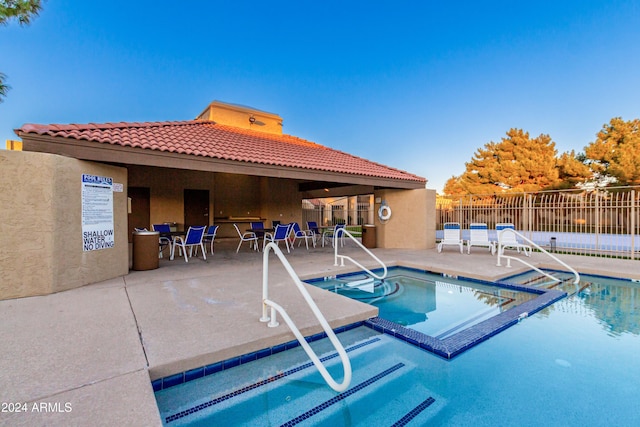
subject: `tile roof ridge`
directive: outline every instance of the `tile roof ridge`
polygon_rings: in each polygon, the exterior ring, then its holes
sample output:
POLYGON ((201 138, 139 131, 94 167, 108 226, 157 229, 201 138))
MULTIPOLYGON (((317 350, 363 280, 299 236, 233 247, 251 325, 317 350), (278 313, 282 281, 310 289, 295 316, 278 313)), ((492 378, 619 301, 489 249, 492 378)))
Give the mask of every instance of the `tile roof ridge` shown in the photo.
POLYGON ((104 130, 108 129, 139 128, 161 127, 170 126, 184 126, 203 123, 201 120, 189 120, 185 121, 168 121, 146 122, 119 122, 89 123, 79 124, 75 123, 63 124, 36 124, 28 123, 23 125, 14 131, 21 131, 27 133, 44 133, 54 131, 54 132, 74 130, 76 131, 87 130, 104 130))

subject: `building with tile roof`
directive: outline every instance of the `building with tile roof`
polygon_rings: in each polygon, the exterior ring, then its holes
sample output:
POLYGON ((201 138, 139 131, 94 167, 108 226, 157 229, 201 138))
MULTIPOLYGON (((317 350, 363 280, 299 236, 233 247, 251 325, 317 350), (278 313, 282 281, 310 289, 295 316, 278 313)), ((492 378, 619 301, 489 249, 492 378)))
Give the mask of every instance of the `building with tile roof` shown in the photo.
POLYGON ((214 172, 221 172, 295 179, 300 181, 300 188, 329 188, 350 185, 362 185, 386 188, 425 188, 427 180, 416 175, 371 161, 300 138, 282 133, 282 117, 250 108, 214 101, 195 120, 167 122, 120 123, 51 125, 25 124, 14 132, 25 141, 25 150, 60 154, 80 159, 134 165, 142 165, 214 172))
MULTIPOLYGON (((22 139, 23 151, 0 152, 0 182, 6 183, 0 194, 0 211, 8 231, 3 233, 4 247, 24 247, 23 236, 29 233, 45 236, 46 240, 35 253, 19 251, 0 261, 0 269, 10 272, 8 281, 22 289, 0 290, 0 295, 12 297, 49 293, 126 274, 130 265, 132 235, 135 228, 151 228, 153 224, 167 223, 179 232, 193 225, 219 225, 218 237, 238 238, 233 223, 244 229, 251 220, 261 220, 264 224, 298 222, 304 227, 301 201, 319 198, 350 198, 355 204, 356 196, 368 196, 374 212, 384 203, 394 210, 392 219, 383 221, 373 214, 366 219, 378 226, 376 246, 390 248, 428 248, 435 243, 435 191, 426 189, 426 178, 283 133, 281 116, 252 108, 213 101, 193 120, 184 121, 69 124, 25 124, 14 132, 22 139), (81 181, 86 173, 113 181, 113 238, 111 245, 92 252, 82 248, 85 218, 81 181)), ((345 217, 345 221, 363 221, 362 217, 345 217)))

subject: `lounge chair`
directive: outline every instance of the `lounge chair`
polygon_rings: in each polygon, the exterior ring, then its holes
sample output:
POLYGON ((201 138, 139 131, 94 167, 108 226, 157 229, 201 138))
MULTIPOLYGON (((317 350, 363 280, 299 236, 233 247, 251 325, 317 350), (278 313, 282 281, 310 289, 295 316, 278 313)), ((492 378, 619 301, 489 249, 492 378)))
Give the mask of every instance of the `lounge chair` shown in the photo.
POLYGON ((269 232, 265 232, 263 242, 263 251, 268 241, 269 242, 275 242, 277 246, 280 241, 284 241, 286 245, 287 251, 290 254, 289 236, 291 231, 292 225, 288 224, 285 225, 277 224, 274 233, 269 232))
POLYGON ((259 251, 257 235, 253 232, 248 232, 242 233, 235 222, 234 227, 239 235, 240 241, 236 251, 237 254, 243 242, 249 242, 250 249, 252 246, 254 250, 259 251))
POLYGON ((202 249, 204 261, 206 258, 206 250, 203 243, 203 239, 206 227, 204 226, 198 227, 190 226, 185 237, 179 236, 175 237, 172 247, 170 260, 174 259, 175 248, 178 247, 184 256, 186 262, 188 262, 187 252, 187 248, 189 248, 189 257, 194 256, 194 247, 195 249, 195 255, 197 256, 198 247, 202 249))
POLYGON ((499 251, 501 247, 501 253, 503 256, 505 248, 509 248, 516 249, 519 254, 521 248, 526 256, 530 256, 529 255, 531 251, 531 246, 518 242, 516 234, 507 230, 515 230, 514 224, 510 223, 496 223, 496 228, 498 236, 498 245, 499 251))
POLYGON ((488 247, 492 254, 495 254, 495 242, 489 240, 488 232, 488 228, 486 223, 471 223, 469 227, 470 234, 470 238, 467 242, 467 250, 469 255, 472 246, 488 247))
POLYGON ((460 253, 463 253, 463 241, 461 238, 461 230, 460 223, 454 222, 445 222, 443 228, 444 233, 443 240, 438 243, 437 247, 437 251, 441 253, 443 246, 448 245, 454 245, 459 246, 460 253))

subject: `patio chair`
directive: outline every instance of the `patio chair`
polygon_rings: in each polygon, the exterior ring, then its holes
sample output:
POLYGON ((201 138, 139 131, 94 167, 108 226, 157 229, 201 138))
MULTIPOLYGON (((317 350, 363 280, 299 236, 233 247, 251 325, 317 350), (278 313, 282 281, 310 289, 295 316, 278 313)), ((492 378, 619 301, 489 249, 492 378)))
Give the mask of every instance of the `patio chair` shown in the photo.
POLYGON ((163 252, 165 248, 169 247, 170 254, 172 250, 172 239, 166 235, 163 236, 162 233, 171 233, 170 226, 167 224, 152 224, 153 231, 161 232, 159 239, 159 258, 163 258, 163 252))
POLYGON ((265 232, 264 229, 265 229, 264 224, 262 221, 252 221, 254 222, 250 222, 250 227, 259 239, 263 238, 265 232))
POLYGON ((309 249, 308 240, 311 239, 314 248, 315 246, 315 241, 313 231, 309 230, 302 230, 297 222, 292 223, 292 229, 293 239, 292 244, 294 244, 296 239, 300 239, 298 246, 302 243, 302 239, 304 239, 307 251, 309 249))
POLYGON ((256 233, 252 232, 248 232, 242 233, 235 222, 234 227, 239 235, 240 241, 237 248, 236 253, 238 253, 241 246, 243 242, 249 242, 250 249, 252 246, 253 249, 259 251, 258 243, 258 239, 256 233))
POLYGON ((456 222, 446 222, 443 227, 444 235, 443 240, 438 243, 437 247, 437 251, 440 253, 445 245, 454 245, 459 246, 460 253, 463 253, 463 241, 461 238, 461 230, 460 223, 456 222))
POLYGON ((341 229, 345 229, 345 224, 338 224, 332 229, 330 228, 324 231, 322 235, 322 246, 324 247, 325 238, 330 238, 332 243, 332 247, 335 247, 336 242, 336 238, 339 237, 340 241, 340 246, 343 247, 344 245, 344 233, 338 231, 341 229))
POLYGON ((471 223, 469 227, 470 233, 470 237, 467 243, 467 249, 469 255, 472 246, 488 247, 492 255, 495 254, 495 242, 489 240, 488 232, 488 228, 486 223, 471 223))
POLYGON ((307 221, 307 229, 312 233, 314 242, 314 246, 315 246, 315 242, 317 238, 321 238, 323 236, 322 235, 316 221, 307 221))
POLYGON ((205 245, 210 242, 210 251, 212 255, 214 252, 214 242, 218 228, 218 226, 214 225, 210 226, 209 226, 206 232, 203 237, 203 242, 205 245))
POLYGON ((288 254, 290 252, 289 237, 291 230, 291 224, 284 225, 278 224, 275 229, 274 233, 267 232, 264 234, 263 245, 263 250, 267 243, 268 242, 275 242, 277 246, 280 241, 284 241, 286 245, 288 254))
POLYGON ((519 242, 515 233, 508 231, 501 231, 504 230, 515 230, 514 224, 510 223, 499 223, 495 225, 498 237, 498 247, 501 252, 499 255, 504 255, 504 249, 509 248, 516 249, 519 254, 521 248, 526 256, 530 256, 529 255, 531 251, 531 246, 519 242))
POLYGON ((170 260, 174 259, 175 249, 177 246, 184 256, 186 262, 188 262, 187 251, 187 246, 189 249, 189 257, 193 256, 195 247, 195 256, 197 256, 197 251, 198 247, 202 249, 204 261, 206 258, 206 250, 203 243, 203 239, 206 228, 205 226, 198 227, 190 226, 185 237, 179 236, 175 237, 172 247, 170 260))

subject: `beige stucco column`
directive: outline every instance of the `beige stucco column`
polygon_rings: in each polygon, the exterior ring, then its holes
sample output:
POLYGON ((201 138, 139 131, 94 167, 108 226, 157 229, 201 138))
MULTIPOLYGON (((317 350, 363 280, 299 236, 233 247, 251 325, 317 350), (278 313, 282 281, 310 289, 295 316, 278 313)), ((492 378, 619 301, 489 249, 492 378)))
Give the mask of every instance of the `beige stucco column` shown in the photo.
POLYGON ((19 151, 0 151, 0 300, 5 299, 48 294, 128 274, 127 199, 127 172, 124 168, 79 160, 51 154, 19 151), (87 251, 83 251, 82 212, 82 174, 112 178, 118 190, 113 192, 113 214, 114 248, 87 251))
POLYGON ((436 194, 435 190, 424 189, 404 190, 387 189, 374 191, 374 199, 376 234, 377 247, 386 248, 426 249, 435 247, 435 204, 436 194), (384 200, 391 210, 391 216, 387 221, 383 221, 379 218, 378 211, 384 200))

